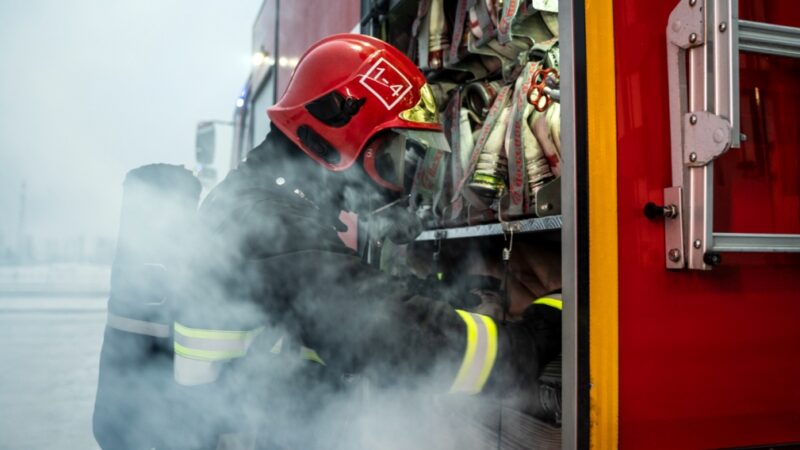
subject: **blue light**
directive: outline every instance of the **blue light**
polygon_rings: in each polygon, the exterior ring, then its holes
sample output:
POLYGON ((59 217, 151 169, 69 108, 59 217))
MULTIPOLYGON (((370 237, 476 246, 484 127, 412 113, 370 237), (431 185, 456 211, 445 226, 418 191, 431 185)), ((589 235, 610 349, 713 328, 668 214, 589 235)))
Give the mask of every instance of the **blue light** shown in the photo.
POLYGON ((248 78, 248 80, 241 89, 240 94, 236 101, 236 107, 238 108, 242 108, 245 104, 246 99, 248 98, 249 90, 249 84, 250 80, 248 78))

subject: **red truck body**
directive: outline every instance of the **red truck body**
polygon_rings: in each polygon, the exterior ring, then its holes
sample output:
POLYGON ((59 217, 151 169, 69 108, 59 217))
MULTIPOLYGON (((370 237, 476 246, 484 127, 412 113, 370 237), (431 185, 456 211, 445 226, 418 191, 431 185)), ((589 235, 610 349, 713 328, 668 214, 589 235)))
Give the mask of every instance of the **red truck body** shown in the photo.
MULTIPOLYGON (((670 185, 669 117, 664 28, 675 1, 650 2, 615 0, 614 9, 616 74, 619 254, 619 438, 621 448, 638 449, 718 448, 800 441, 800 357, 800 255, 757 253, 724 254, 722 264, 710 271, 670 271, 663 268, 664 229, 660 223, 648 221, 641 212, 646 201, 662 201, 662 188, 670 185)), ((800 65, 797 60, 783 57, 741 54, 741 128, 748 137, 742 148, 730 150, 715 163, 715 228, 720 231, 762 233, 800 233, 800 128, 800 65)), ((749 2, 742 1, 739 18, 800 27, 800 10, 793 1, 749 2)))

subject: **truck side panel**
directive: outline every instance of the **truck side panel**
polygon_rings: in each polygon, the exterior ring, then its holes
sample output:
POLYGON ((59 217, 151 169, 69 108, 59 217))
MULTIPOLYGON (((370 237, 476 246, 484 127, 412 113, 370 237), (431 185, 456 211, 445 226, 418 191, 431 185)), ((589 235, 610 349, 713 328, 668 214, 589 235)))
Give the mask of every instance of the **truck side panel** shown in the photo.
MULTIPOLYGON (((665 28, 675 1, 615 0, 615 9, 618 164, 620 388, 620 447, 627 449, 719 448, 800 441, 800 325, 800 255, 724 254, 722 265, 710 271, 667 271, 664 262, 664 223, 647 221, 641 207, 650 200, 662 204, 664 187, 671 186, 665 28)), ((757 61, 749 55, 742 58, 742 132, 750 137, 744 147, 724 155, 716 172, 716 231, 799 233, 798 196, 800 189, 797 147, 800 142, 800 109, 797 64, 757 61), (764 106, 755 105, 755 88, 764 106)), ((792 0, 757 2, 742 0, 741 18, 798 26, 798 9, 792 0)))

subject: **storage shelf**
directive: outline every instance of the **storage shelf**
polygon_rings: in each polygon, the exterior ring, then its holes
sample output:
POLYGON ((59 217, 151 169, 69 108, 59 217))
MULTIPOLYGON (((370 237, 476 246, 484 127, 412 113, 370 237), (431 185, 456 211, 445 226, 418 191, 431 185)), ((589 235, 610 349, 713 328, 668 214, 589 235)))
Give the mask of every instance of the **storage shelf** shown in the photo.
POLYGON ((462 227, 428 230, 422 233, 416 240, 419 241, 429 241, 439 239, 453 239, 500 235, 512 229, 515 234, 557 230, 561 229, 562 225, 562 217, 559 215, 545 217, 525 219, 506 222, 503 224, 497 223, 493 223, 462 227))

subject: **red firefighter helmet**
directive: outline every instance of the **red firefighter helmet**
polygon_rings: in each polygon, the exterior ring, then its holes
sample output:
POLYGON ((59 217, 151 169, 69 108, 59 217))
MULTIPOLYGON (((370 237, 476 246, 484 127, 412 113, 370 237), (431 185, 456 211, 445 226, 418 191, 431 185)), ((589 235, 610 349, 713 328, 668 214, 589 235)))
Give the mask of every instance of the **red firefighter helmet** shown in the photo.
MULTIPOLYGON (((355 162, 370 139, 383 130, 398 129, 441 131, 435 100, 424 76, 408 57, 391 45, 370 36, 355 34, 341 34, 328 37, 311 46, 299 60, 284 94, 276 104, 268 109, 268 117, 282 132, 314 160, 333 171, 344 171, 355 162)), ((382 184, 374 170, 374 165, 369 162, 365 165, 371 177, 382 184)), ((373 152, 369 151, 365 158, 374 158, 373 152)))

